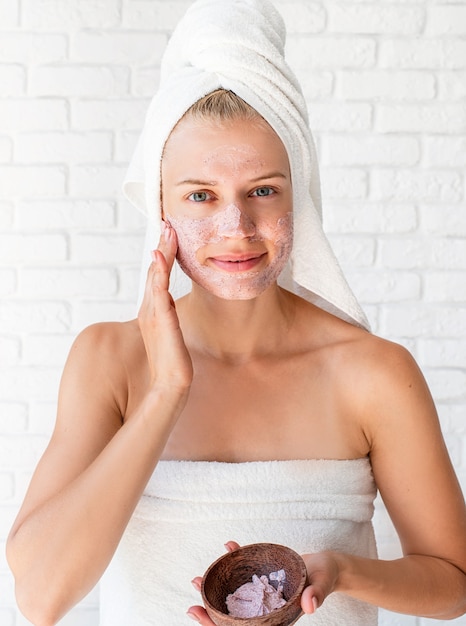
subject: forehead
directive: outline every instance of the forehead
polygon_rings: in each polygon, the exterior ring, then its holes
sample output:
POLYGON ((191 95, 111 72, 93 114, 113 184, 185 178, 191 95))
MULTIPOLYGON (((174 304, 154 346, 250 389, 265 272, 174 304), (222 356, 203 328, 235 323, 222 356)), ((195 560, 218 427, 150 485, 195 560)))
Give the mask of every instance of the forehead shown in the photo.
POLYGON ((265 167, 277 168, 289 172, 288 158, 284 145, 270 125, 259 117, 255 120, 245 120, 241 119, 224 121, 203 120, 187 117, 179 122, 166 142, 162 162, 162 170, 180 169, 186 166, 207 168, 212 171, 225 169, 234 170, 246 168, 255 169, 265 167))

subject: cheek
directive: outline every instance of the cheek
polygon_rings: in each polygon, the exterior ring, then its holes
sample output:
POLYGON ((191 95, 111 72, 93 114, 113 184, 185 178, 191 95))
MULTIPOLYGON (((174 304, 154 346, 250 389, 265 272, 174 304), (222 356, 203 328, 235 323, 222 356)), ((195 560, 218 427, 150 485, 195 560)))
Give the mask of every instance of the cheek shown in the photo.
POLYGON ((269 241, 278 248, 282 248, 291 249, 293 242, 293 213, 289 212, 284 216, 280 218, 275 222, 271 223, 265 223, 258 226, 258 238, 269 241))
POLYGON ((213 224, 208 220, 193 220, 185 218, 179 219, 170 217, 169 220, 177 235, 179 252, 183 254, 189 253, 193 254, 200 248, 208 243, 212 237, 213 224))
POLYGON ((276 237, 277 243, 282 243, 291 250, 293 243, 293 213, 289 212, 285 216, 281 218, 277 221, 276 230, 276 237))

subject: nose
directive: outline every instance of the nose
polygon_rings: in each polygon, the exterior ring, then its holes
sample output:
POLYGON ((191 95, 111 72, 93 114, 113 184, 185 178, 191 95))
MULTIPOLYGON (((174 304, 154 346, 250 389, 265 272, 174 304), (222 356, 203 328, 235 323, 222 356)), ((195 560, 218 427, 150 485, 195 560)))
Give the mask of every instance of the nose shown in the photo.
POLYGON ((235 237, 244 238, 253 236, 255 233, 255 225, 252 219, 243 211, 234 204, 230 204, 224 209, 216 215, 216 227, 217 235, 221 237, 235 237))

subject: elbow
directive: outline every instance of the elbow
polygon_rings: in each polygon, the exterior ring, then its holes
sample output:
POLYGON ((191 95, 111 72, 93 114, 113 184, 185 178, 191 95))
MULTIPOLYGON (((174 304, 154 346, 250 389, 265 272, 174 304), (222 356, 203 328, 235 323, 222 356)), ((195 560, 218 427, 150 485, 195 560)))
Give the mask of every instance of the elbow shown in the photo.
POLYGON ((433 616, 428 616, 432 619, 449 621, 450 620, 454 620, 466 614, 466 604, 465 606, 463 602, 463 606, 462 606, 457 609, 445 614, 433 616))
POLYGON ((24 588, 26 586, 16 582, 15 588, 16 600, 19 609, 23 616, 30 622, 36 626, 55 626, 58 622, 60 618, 56 613, 50 601, 46 598, 39 598, 38 594, 24 588))
POLYGON ((55 626, 65 614, 66 610, 63 605, 63 599, 60 594, 54 593, 54 584, 48 585, 46 590, 44 583, 39 572, 38 576, 15 577, 15 593, 17 606, 24 617, 35 626, 55 626))
POLYGON ((465 589, 462 596, 460 600, 456 606, 449 614, 442 618, 446 620, 453 620, 463 616, 466 614, 466 589, 465 589))
POLYGON ((23 616, 30 622, 36 626, 55 626, 63 615, 59 613, 57 604, 53 599, 53 594, 43 589, 39 579, 37 579, 29 573, 25 575, 21 573, 21 569, 17 563, 11 545, 7 544, 7 560, 14 577, 15 583, 15 595, 18 608, 23 616))
POLYGON ((456 605, 450 614, 444 619, 452 620, 462 616, 466 614, 466 569, 464 566, 460 567, 456 565, 459 573, 459 577, 457 589, 457 596, 458 600, 456 605))
POLYGON ((452 603, 450 609, 441 615, 435 616, 431 616, 435 619, 448 621, 456 619, 466 614, 466 574, 463 570, 459 570, 461 575, 456 585, 453 586, 455 592, 453 597, 456 598, 456 602, 452 603))
POLYGON ((36 626, 56 626, 76 602, 71 598, 69 593, 65 590, 65 586, 57 583, 58 581, 44 580, 43 572, 36 572, 36 575, 15 576, 15 591, 16 603, 21 614, 30 622, 36 626))

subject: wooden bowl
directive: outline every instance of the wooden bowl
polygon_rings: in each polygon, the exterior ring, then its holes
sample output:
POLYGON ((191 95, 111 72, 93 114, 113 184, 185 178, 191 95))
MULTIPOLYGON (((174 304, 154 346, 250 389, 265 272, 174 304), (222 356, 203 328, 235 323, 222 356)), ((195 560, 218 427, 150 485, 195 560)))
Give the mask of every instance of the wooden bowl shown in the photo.
POLYGON ((302 614, 300 602, 302 593, 306 584, 307 576, 306 566, 301 556, 289 548, 278 544, 262 543, 257 543, 244 546, 232 552, 225 554, 210 565, 203 578, 201 591, 206 611, 213 622, 218 626, 291 626, 302 614), (283 588, 283 596, 286 601, 285 605, 264 616, 247 618, 240 618, 229 615, 225 598, 243 584, 251 581, 254 574, 262 576, 281 569, 285 569, 286 577, 283 588))

